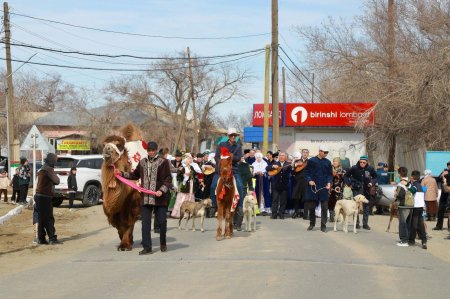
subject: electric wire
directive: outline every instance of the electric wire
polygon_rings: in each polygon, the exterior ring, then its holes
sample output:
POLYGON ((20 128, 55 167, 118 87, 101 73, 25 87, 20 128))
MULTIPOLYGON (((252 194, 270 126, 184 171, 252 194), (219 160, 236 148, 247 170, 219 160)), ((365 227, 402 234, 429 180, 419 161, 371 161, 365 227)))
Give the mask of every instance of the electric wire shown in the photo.
POLYGON ((308 96, 312 95, 312 90, 311 93, 308 91, 312 89, 306 85, 298 76, 295 72, 292 71, 292 70, 286 63, 282 58, 280 55, 279 58, 285 67, 293 74, 304 87, 306 92, 308 95, 308 96))
MULTIPOLYGON (((293 61, 281 46, 279 46, 279 47, 292 64, 306 80, 312 85, 313 85, 312 81, 307 77, 293 61)), ((317 87, 314 88, 317 89, 317 90, 323 97, 325 99, 329 102, 331 102, 325 94, 317 87)))
POLYGON ((271 32, 235 36, 203 37, 195 37, 177 36, 155 35, 117 31, 91 27, 72 24, 53 20, 31 16, 29 15, 18 13, 10 12, 10 14, 18 16, 57 24, 71 27, 102 32, 109 33, 124 35, 133 36, 145 37, 150 38, 173 39, 190 40, 224 40, 237 39, 257 37, 270 35, 271 32))
MULTIPOLYGON (((170 71, 182 69, 187 69, 188 66, 177 67, 173 68, 168 68, 146 69, 126 69, 106 68, 86 67, 76 66, 64 65, 44 63, 28 62, 30 64, 46 66, 74 69, 91 70, 105 71, 126 72, 151 72, 166 71, 170 71)), ((261 52, 237 58, 231 60, 221 61, 213 63, 208 63, 193 65, 192 68, 202 67, 207 66, 211 66, 238 61, 244 59, 260 55, 264 52, 262 50, 261 52)), ((26 62, 23 60, 11 59, 12 62, 26 62)), ((5 61, 9 59, 0 57, 0 59, 5 61)))
MULTIPOLYGON (((13 43, 9 44, 13 46, 23 47, 48 51, 53 52, 69 54, 74 54, 88 56, 92 56, 114 58, 129 58, 147 60, 177 60, 188 59, 185 57, 159 57, 139 56, 124 54, 110 55, 112 54, 103 54, 86 52, 78 51, 69 51, 58 49, 43 47, 29 44, 13 43)), ((265 50, 265 48, 260 48, 241 52, 233 53, 217 55, 207 56, 193 57, 190 59, 206 59, 225 58, 244 55, 246 54, 258 52, 265 50)), ((6 41, 0 41, 0 43, 6 44, 6 41)))
MULTIPOLYGON (((147 53, 150 51, 146 50, 137 50, 124 47, 103 42, 101 42, 97 40, 91 39, 85 36, 81 36, 71 32, 50 24, 44 21, 39 21, 38 19, 38 22, 53 29, 60 31, 77 38, 80 39, 89 41, 95 44, 99 44, 100 45, 105 46, 116 49, 120 49, 128 51, 139 52, 143 52, 147 53)), ((12 8, 12 10, 25 14, 25 13, 18 10, 19 9, 12 8)), ((10 21, 10 24, 14 24, 14 23, 10 21)))

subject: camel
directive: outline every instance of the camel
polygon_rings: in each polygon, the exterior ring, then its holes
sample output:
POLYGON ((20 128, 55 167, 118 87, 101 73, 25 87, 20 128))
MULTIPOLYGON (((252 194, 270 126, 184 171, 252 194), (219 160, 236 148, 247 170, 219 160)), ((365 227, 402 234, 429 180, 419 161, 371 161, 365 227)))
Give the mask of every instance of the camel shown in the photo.
POLYGON ((139 219, 140 211, 140 205, 141 197, 138 191, 120 182, 115 178, 113 165, 114 163, 115 169, 126 172, 131 171, 131 164, 129 163, 127 151, 125 147, 126 140, 121 136, 113 135, 105 138, 103 142, 104 146, 103 153, 104 162, 102 166, 102 178, 103 208, 104 212, 110 224, 117 229, 120 240, 117 250, 124 251, 132 250, 133 242, 133 231, 135 222, 139 219))

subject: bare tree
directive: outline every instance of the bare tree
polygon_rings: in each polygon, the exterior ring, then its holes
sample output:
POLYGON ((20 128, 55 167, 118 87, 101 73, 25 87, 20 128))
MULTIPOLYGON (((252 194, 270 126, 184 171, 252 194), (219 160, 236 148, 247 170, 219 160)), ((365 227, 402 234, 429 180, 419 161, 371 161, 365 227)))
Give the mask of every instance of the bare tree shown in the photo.
POLYGON ((149 71, 141 75, 130 77, 123 77, 110 83, 106 89, 111 99, 116 102, 123 102, 148 111, 152 116, 153 120, 152 138, 158 138, 170 148, 174 150, 178 148, 186 149, 193 141, 193 134, 199 134, 201 141, 208 138, 210 128, 215 125, 211 116, 218 107, 232 99, 244 97, 243 87, 251 78, 247 71, 231 65, 212 65, 209 61, 192 56, 194 95, 197 113, 200 123, 199 132, 194 132, 191 121, 193 114, 190 95, 190 81, 187 65, 186 53, 182 52, 178 54, 179 59, 168 58, 149 67, 149 71))
POLYGON ((376 124, 372 127, 359 126, 366 134, 369 140, 381 141, 387 146, 392 145, 395 152, 395 138, 399 137, 412 148, 426 147, 430 149, 441 150, 449 149, 450 134, 447 129, 449 121, 450 103, 449 84, 450 80, 449 63, 450 38, 449 37, 450 9, 448 1, 433 0, 395 1, 395 21, 394 25, 395 37, 395 76, 391 76, 392 64, 389 54, 390 41, 388 37, 388 8, 385 0, 367 0, 365 12, 351 23, 330 19, 320 27, 296 28, 298 34, 307 40, 310 66, 319 77, 321 89, 334 101, 370 101, 375 102, 376 124))

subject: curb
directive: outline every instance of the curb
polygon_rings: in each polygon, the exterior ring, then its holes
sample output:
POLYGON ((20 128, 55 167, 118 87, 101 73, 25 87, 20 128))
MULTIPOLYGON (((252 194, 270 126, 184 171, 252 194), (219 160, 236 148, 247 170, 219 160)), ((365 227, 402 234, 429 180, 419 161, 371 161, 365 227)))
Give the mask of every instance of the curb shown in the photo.
POLYGON ((24 207, 25 206, 20 205, 16 207, 8 212, 7 214, 0 217, 0 225, 1 225, 8 220, 14 216, 20 214, 22 211, 24 207))

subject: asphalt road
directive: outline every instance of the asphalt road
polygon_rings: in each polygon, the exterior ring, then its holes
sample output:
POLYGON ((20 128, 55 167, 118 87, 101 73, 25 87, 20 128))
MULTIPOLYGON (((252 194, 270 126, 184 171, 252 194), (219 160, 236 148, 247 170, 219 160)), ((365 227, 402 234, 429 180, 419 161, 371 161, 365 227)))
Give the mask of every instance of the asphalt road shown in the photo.
POLYGON ((450 282, 450 265, 418 247, 396 247, 396 234, 388 234, 383 231, 361 231, 357 234, 332 231, 332 225, 328 223, 328 233, 322 233, 316 225, 315 231, 307 231, 307 221, 296 219, 274 220, 259 215, 257 219, 257 232, 236 232, 232 240, 215 241, 215 219, 206 219, 206 232, 178 231, 176 220, 169 220, 168 251, 164 253, 159 251, 159 235, 152 235, 155 252, 151 255, 139 256, 140 244, 140 223, 136 223, 135 234, 136 247, 131 252, 119 252, 115 250, 118 240, 115 231, 111 228, 110 239, 63 260, 54 261, 46 265, 0 278, 0 298, 351 298, 356 296, 363 298, 449 298, 450 282))

